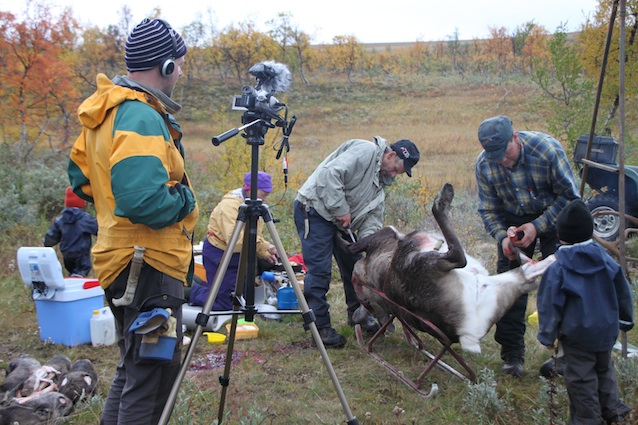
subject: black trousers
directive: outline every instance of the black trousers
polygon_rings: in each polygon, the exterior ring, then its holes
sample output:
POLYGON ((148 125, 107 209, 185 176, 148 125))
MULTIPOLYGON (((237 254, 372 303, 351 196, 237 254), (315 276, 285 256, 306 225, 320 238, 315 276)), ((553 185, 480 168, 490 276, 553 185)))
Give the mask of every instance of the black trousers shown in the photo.
POLYGON ((123 296, 127 283, 130 264, 105 291, 106 298, 115 317, 120 357, 105 403, 100 422, 101 425, 133 424, 138 425, 153 425, 158 423, 180 369, 181 365, 182 331, 182 304, 186 301, 183 297, 183 282, 160 272, 144 262, 140 273, 138 285, 133 302, 130 306, 114 306, 112 300, 123 296), (156 307, 171 308, 174 316, 177 320, 177 341, 171 360, 144 359, 138 354, 142 343, 142 336, 127 331, 140 312, 151 310, 156 307))
POLYGON ((599 425, 602 419, 607 422, 615 417, 625 415, 632 409, 620 400, 615 371, 610 351, 598 352, 587 352, 569 344, 563 343, 565 366, 564 377, 569 398, 570 410, 570 419, 569 424, 577 425, 599 425))
MULTIPOLYGON (((496 324, 495 339, 501 346, 501 358, 504 360, 516 358, 524 361, 525 347, 524 335, 526 328, 526 314, 528 299, 528 295, 524 294, 516 300, 514 304, 496 324)), ((552 254, 557 250, 559 243, 555 228, 549 231, 538 235, 537 239, 540 243, 540 249, 543 259, 552 254)), ((497 261, 497 273, 502 273, 520 266, 520 261, 511 261, 503 254, 502 247, 499 243, 497 249, 498 258, 497 261)), ((518 226, 533 221, 539 215, 529 215, 519 216, 506 214, 505 218, 507 227, 512 226, 518 226)), ((532 258, 536 247, 536 240, 526 248, 521 250, 529 257, 532 258)))
POLYGON ((337 240, 339 230, 336 225, 324 219, 311 207, 307 214, 309 222, 309 232, 307 237, 304 236, 305 228, 303 207, 299 201, 295 201, 295 210, 294 215, 296 227, 301 241, 302 253, 307 270, 304 280, 304 295, 309 306, 314 312, 316 319, 316 325, 318 329, 331 327, 331 318, 329 310, 330 305, 327 300, 327 294, 330 288, 332 273, 333 256, 337 263, 343 283, 344 293, 348 312, 352 313, 358 308, 360 304, 352 283, 352 274, 355 263, 363 256, 359 254, 354 256, 343 249, 337 240))

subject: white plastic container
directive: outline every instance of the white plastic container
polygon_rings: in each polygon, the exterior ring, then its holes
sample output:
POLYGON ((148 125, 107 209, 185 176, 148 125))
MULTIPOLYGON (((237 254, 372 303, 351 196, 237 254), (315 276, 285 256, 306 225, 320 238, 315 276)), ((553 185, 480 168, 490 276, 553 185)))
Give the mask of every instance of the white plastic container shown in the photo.
POLYGON ((90 330, 91 342, 93 346, 107 345, 111 345, 115 343, 116 337, 115 322, 114 317, 109 307, 107 306, 93 311, 93 314, 90 320, 90 330))

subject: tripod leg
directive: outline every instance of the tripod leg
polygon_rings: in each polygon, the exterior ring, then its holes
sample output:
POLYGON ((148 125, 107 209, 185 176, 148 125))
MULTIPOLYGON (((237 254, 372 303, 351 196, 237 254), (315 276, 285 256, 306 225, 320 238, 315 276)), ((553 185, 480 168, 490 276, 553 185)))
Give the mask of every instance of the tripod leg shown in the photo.
MULTIPOLYGON (((220 266, 217 271, 208 296, 200 314, 196 320, 197 326, 193 334, 193 339, 189 345, 180 370, 172 389, 159 421, 159 425, 166 425, 170 419, 178 394, 179 389, 191 362, 194 351, 200 337, 207 323, 208 315, 211 310, 222 283, 223 278, 228 268, 229 263, 238 240, 245 225, 244 221, 238 220, 231 236, 227 249, 224 253, 221 260, 220 266)), ((233 316, 233 321, 236 325, 236 316, 233 316)))
MULTIPOLYGON (((235 289, 233 310, 237 311, 242 307, 238 301, 243 294, 246 281, 246 276, 253 276, 253 286, 254 284, 254 273, 246 273, 247 267, 254 266, 250 259, 247 260, 249 251, 254 249, 250 244, 250 240, 253 227, 256 227, 256 220, 248 220, 248 226, 244 227, 244 238, 242 246, 242 251, 240 255, 239 268, 235 289)), ((236 337, 236 333, 238 318, 238 314, 233 314, 227 340, 227 347, 224 370, 222 376, 219 377, 219 381, 222 387, 218 412, 218 424, 222 424, 227 390, 230 383, 230 372, 236 337)), ((253 308, 251 295, 249 295, 249 309, 253 308)), ((231 249, 228 247, 227 252, 231 249)))
POLYGON ((358 424, 357 418, 353 416, 339 382, 315 323, 314 316, 306 301, 286 253, 273 222, 268 219, 265 223, 284 267, 298 300, 304 321, 309 327, 312 333, 314 340, 329 374, 341 403, 348 420, 347 424, 358 424))
MULTIPOLYGON (((206 324, 205 320, 211 309, 220 287, 240 235, 245 226, 241 207, 240 209, 240 218, 237 222, 227 248, 222 257, 220 267, 217 272, 206 302, 196 321, 198 325, 195 330, 192 342, 189 346, 179 373, 174 384, 159 422, 160 425, 166 425, 169 420, 177 398, 178 392, 192 358, 196 346, 206 324)), ((353 416, 317 329, 313 313, 310 309, 301 290, 282 243, 272 221, 266 206, 264 206, 263 214, 267 217, 264 221, 290 280, 298 300, 304 321, 311 331, 314 340, 329 374, 348 420, 347 425, 358 425, 358 419, 353 416)), ((230 368, 234 346, 238 314, 233 314, 228 341, 228 347, 224 372, 220 379, 222 387, 222 392, 218 414, 218 423, 222 423, 225 399, 229 382, 230 368)), ((241 294, 245 279, 243 270, 238 276, 236 287, 236 297, 241 294)), ((255 236, 250 231, 244 231, 244 238, 248 235, 255 236)), ((249 308, 254 308, 252 296, 249 308)), ((244 244, 242 251, 242 256, 248 244, 244 244)), ((240 307, 236 304, 233 311, 237 311, 240 307)), ((250 225, 257 225, 252 220, 250 225)), ((247 274, 253 277, 252 273, 247 274)))

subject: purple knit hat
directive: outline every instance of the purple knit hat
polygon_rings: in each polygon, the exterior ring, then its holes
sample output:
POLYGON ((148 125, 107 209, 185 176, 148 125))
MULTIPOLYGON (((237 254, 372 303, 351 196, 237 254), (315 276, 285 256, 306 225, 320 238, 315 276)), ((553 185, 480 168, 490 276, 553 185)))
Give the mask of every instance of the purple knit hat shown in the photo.
MULTIPOLYGON (((257 179, 257 188, 264 191, 264 192, 271 193, 273 188, 272 185, 272 179, 271 175, 265 172, 259 171, 257 179)), ((244 189, 249 190, 251 181, 251 172, 247 172, 244 177, 244 182, 245 184, 244 189)))

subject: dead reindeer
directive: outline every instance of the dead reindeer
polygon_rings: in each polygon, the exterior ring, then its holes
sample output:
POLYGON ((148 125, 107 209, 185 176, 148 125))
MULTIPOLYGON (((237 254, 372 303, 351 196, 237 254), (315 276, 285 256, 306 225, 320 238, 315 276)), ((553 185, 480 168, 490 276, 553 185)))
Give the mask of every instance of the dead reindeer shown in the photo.
POLYGON ((500 319, 520 295, 538 288, 537 279, 554 260, 554 255, 537 263, 525 258, 522 267, 503 273, 490 276, 479 261, 466 254, 449 221, 447 213, 454 196, 453 186, 447 183, 440 191, 433 204, 432 213, 442 232, 442 236, 423 231, 415 231, 405 235, 392 227, 386 227, 350 245, 349 250, 353 253, 367 252, 365 257, 356 263, 353 274, 353 284, 362 305, 383 324, 391 313, 420 331, 432 333, 421 321, 396 306, 402 306, 417 316, 428 320, 441 330, 453 342, 459 342, 465 351, 480 352, 480 342, 494 323, 500 319), (369 288, 378 289, 394 302, 390 302, 369 288))
POLYGON ((47 424, 49 425, 61 423, 63 418, 69 415, 73 410, 73 404, 69 398, 59 392, 49 391, 51 392, 41 393, 34 397, 26 399, 20 404, 14 400, 8 405, 0 408, 0 425, 38 425, 47 424))
POLYGON ((59 378, 70 370, 71 366, 71 361, 67 356, 58 354, 52 358, 43 365, 31 373, 16 393, 16 397, 28 397, 34 394, 42 391, 51 386, 53 390, 57 390, 58 386, 57 386, 59 378))
POLYGON ((69 372, 63 376, 59 384, 59 392, 65 395, 71 399, 74 405, 78 402, 92 397, 96 393, 98 381, 98 376, 91 361, 87 359, 80 359, 74 363, 69 372))
POLYGON ((8 366, 5 369, 5 377, 0 387, 3 398, 7 398, 15 396, 15 390, 19 387, 28 379, 31 374, 41 367, 41 363, 33 357, 29 355, 23 355, 18 358, 10 362, 8 366))

